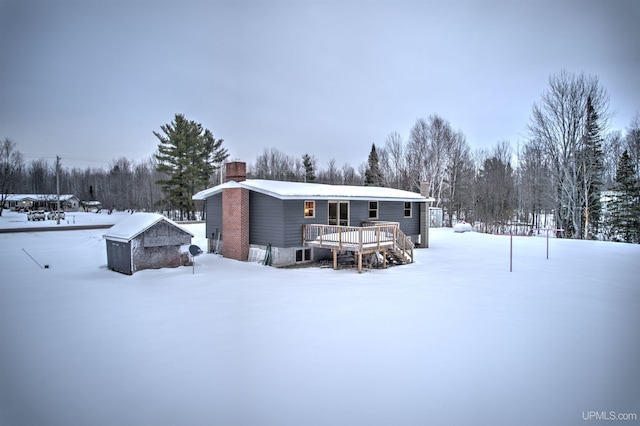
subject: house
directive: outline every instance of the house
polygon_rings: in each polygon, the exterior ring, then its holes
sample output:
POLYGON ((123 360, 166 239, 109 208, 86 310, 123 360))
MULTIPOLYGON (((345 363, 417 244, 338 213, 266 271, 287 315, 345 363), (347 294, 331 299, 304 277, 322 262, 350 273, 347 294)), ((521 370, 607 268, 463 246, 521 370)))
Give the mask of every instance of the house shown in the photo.
MULTIPOLYGON (((56 194, 9 194, 6 200, 4 208, 19 211, 37 209, 45 209, 56 210, 58 198, 56 194)), ((65 211, 75 211, 79 210, 80 204, 79 198, 71 194, 60 194, 60 208, 65 211)))
POLYGON ((375 253, 394 255, 402 264, 413 261, 413 247, 421 241, 424 248, 428 245, 428 204, 434 200, 416 193, 388 188, 338 185, 246 179, 246 163, 232 162, 227 164, 225 183, 199 192, 192 198, 205 201, 206 221, 206 235, 209 241, 209 251, 221 251, 224 257, 246 261, 250 248, 270 249, 273 266, 285 266, 333 257, 335 268, 337 253, 346 251, 353 252, 357 257, 360 271, 363 254, 375 253))
POLYGON ((106 241, 108 268, 115 271, 130 275, 139 270, 190 265, 187 249, 193 235, 188 231, 169 219, 159 214, 149 213, 135 213, 111 227, 103 237, 106 241))
POLYGON ((82 208, 85 212, 89 212, 94 210, 98 212, 102 209, 102 205, 100 201, 90 200, 92 201, 82 201, 81 204, 82 208))

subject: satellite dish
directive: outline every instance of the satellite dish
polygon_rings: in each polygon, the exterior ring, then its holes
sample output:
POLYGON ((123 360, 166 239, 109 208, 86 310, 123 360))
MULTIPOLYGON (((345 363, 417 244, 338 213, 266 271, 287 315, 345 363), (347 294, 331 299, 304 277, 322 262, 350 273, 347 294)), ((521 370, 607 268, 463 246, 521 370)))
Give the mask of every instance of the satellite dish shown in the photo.
POLYGON ((189 252, 191 255, 191 256, 195 257, 203 253, 202 249, 196 245, 190 245, 189 248, 189 252))

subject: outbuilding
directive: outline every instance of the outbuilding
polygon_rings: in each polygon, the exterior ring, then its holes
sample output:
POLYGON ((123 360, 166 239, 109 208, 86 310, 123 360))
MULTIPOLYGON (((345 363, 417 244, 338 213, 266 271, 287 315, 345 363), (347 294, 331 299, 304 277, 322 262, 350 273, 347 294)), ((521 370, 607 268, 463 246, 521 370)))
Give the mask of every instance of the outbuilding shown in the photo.
POLYGON ((186 266, 190 264, 189 254, 187 250, 193 236, 190 232, 171 220, 159 214, 149 213, 135 213, 110 228, 104 236, 106 241, 108 268, 115 271, 130 275, 137 271, 145 269, 154 269, 168 267, 186 266))

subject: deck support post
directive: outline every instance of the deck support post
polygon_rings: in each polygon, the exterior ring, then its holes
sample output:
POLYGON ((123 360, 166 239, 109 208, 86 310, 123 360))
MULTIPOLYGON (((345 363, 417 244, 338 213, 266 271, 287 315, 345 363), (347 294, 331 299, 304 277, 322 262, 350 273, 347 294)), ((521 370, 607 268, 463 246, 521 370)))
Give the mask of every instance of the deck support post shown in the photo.
POLYGON ((362 271, 362 251, 359 251, 358 254, 358 272, 361 273, 362 271))
POLYGON ((387 267, 387 252, 386 250, 382 252, 383 260, 383 269, 386 269, 387 267))
POLYGON ((333 254, 333 269, 336 270, 338 269, 337 258, 337 250, 335 249, 332 250, 333 254))

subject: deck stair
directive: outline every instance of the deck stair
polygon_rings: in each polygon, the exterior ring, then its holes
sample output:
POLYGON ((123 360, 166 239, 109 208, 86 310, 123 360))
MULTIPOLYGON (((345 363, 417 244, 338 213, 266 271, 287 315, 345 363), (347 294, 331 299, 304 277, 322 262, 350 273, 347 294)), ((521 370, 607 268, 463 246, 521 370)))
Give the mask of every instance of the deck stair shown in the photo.
POLYGON ((357 259, 358 271, 362 270, 363 255, 377 253, 382 254, 384 268, 389 264, 405 264, 413 262, 414 250, 414 243, 401 231, 398 222, 364 222, 361 227, 311 224, 303 226, 303 246, 329 249, 333 251, 334 263, 334 269, 337 269, 337 261, 338 253, 343 251, 352 252, 357 259))

